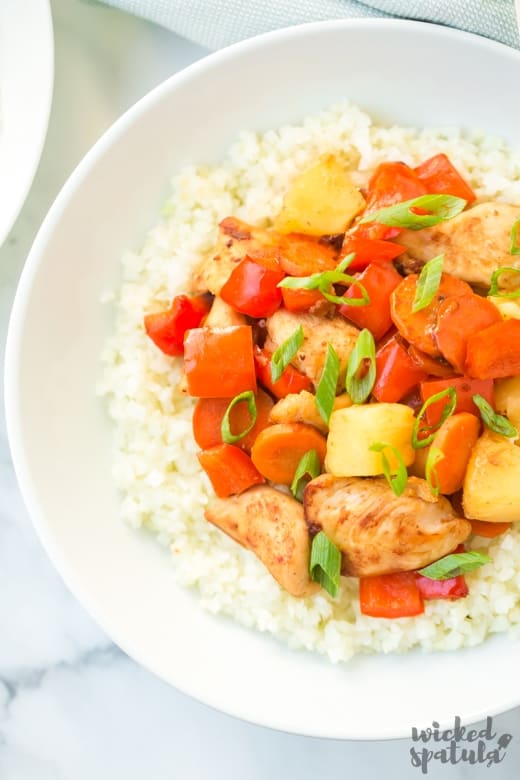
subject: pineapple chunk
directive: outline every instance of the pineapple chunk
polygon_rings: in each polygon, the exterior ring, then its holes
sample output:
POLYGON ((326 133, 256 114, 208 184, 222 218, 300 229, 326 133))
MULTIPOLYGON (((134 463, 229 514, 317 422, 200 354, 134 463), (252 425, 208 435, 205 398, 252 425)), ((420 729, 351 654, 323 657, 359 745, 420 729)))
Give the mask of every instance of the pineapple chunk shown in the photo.
MULTIPOLYGON (((385 442, 396 448, 400 453, 406 466, 412 465, 415 457, 415 452, 411 444, 411 438, 414 422, 413 410, 403 404, 385 403, 353 406, 332 412, 330 420, 325 466, 326 470, 336 476, 375 476, 383 473, 383 469, 381 453, 371 451, 370 447, 377 442, 385 442)), ((392 470, 397 466, 396 459, 389 449, 384 452, 392 470)))
POLYGON ((282 208, 274 223, 275 230, 284 233, 297 232, 316 236, 340 234, 344 232, 353 220, 364 208, 365 200, 351 179, 347 167, 346 161, 340 157, 329 155, 314 166, 306 170, 295 179, 285 196, 282 208))
POLYGON ((495 405, 498 412, 506 416, 515 428, 520 432, 520 377, 503 379, 495 381, 495 405))
POLYGON ((520 471, 520 448, 516 447, 511 440, 486 430, 474 447, 468 466, 463 487, 463 504, 465 516, 471 519, 477 519, 490 522, 511 522, 520 521, 520 492, 518 482, 520 471))

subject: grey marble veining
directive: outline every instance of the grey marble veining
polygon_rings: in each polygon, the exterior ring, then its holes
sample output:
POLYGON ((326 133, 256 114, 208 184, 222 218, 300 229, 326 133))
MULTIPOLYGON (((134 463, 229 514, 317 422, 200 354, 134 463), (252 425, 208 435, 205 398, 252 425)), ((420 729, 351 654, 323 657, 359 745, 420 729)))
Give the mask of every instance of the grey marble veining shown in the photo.
MULTIPOLYGON (((314 780, 318 777, 353 778, 419 778, 425 776, 411 764, 411 740, 380 743, 342 743, 296 737, 255 727, 218 713, 182 695, 136 665, 114 646, 72 597, 45 556, 19 496, 6 444, 5 421, 0 415, 0 780, 140 780, 146 776, 161 780, 198 780, 227 778, 314 780)), ((49 134, 39 170, 27 202, 0 255, 0 348, 3 352, 9 312, 19 274, 40 223, 63 182, 87 149, 123 110, 159 81, 204 53, 164 30, 122 14, 75 0, 54 0, 56 47, 56 89, 49 134)), ((520 709, 494 719, 495 730, 514 736, 501 763, 494 766, 459 764, 455 766, 430 761, 427 778, 516 778, 520 767, 520 709)))

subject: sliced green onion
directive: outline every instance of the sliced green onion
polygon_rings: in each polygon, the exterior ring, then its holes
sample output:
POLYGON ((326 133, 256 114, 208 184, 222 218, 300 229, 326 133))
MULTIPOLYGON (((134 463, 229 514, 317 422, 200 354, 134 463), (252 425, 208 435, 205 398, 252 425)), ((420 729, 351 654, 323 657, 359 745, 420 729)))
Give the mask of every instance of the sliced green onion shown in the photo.
POLYGON ((427 399, 421 408, 415 421, 412 433, 412 445, 414 449, 419 449, 428 446, 433 440, 438 429, 446 419, 452 415, 455 410, 457 402, 457 396, 456 391, 453 387, 449 387, 427 399), (449 398, 449 402, 445 406, 442 412, 439 422, 431 426, 425 425, 421 430, 421 423, 426 411, 432 404, 445 398, 449 398), (423 439, 419 439, 420 433, 431 432, 430 435, 423 439))
POLYGON ((475 551, 450 554, 431 564, 423 568, 418 570, 418 573, 433 580, 444 580, 470 572, 491 561, 488 555, 475 551))
POLYGON ((511 231, 511 238, 510 255, 516 255, 520 254, 520 238, 519 234, 520 230, 520 218, 514 222, 511 231))
POLYGON ((442 254, 427 262, 422 269, 417 282, 416 294, 414 300, 411 312, 415 313, 427 307, 432 301, 438 291, 441 280, 444 259, 444 255, 442 254))
POLYGON ((344 272, 354 259, 355 257, 355 253, 349 253, 340 261, 336 267, 336 271, 344 272))
POLYGON ((445 458, 444 454, 439 448, 432 447, 428 454, 425 467, 425 477, 431 492, 434 496, 438 496, 440 491, 439 481, 436 466, 439 462, 445 458))
POLYGON ((369 450, 381 453, 382 466, 384 475, 389 485, 396 496, 401 496, 406 488, 408 476, 407 469, 400 451, 392 445, 386 442, 376 442, 370 446, 369 450), (397 468, 391 471, 389 462, 383 450, 390 449, 397 461, 397 468))
MULTIPOLYGON (((492 275, 490 288, 488 293, 488 297, 494 296, 509 299, 520 298, 520 288, 510 292, 502 291, 499 288, 499 279, 504 273, 520 275, 520 269, 513 267, 501 267, 494 271, 492 275)), ((516 253, 520 254, 520 250, 516 253)))
POLYGON ((457 216, 465 208, 467 201, 452 195, 436 194, 427 194, 390 206, 369 214, 362 218, 360 223, 376 222, 390 226, 418 230, 436 225, 457 216), (420 209, 429 213, 423 214, 414 213, 413 209, 420 209))
POLYGON ((221 431, 222 441, 228 444, 232 444, 244 438, 252 429, 256 423, 257 415, 256 399, 253 391, 249 390, 241 393, 234 397, 227 408, 221 423, 221 431), (236 435, 231 432, 230 423, 230 414, 233 408, 238 404, 243 402, 247 403, 249 415, 251 419, 250 423, 243 431, 236 435))
POLYGON ((339 585, 341 568, 341 554, 338 548, 331 542, 323 531, 320 531, 314 538, 312 542, 309 568, 311 578, 318 583, 334 598, 337 594, 339 585))
POLYGON ((345 304, 355 306, 364 306, 370 304, 370 298, 366 289, 355 277, 344 273, 345 270, 352 261, 355 253, 351 253, 344 258, 334 270, 316 273, 306 277, 285 277, 277 286, 282 288, 295 289, 318 290, 324 298, 330 302, 341 305, 345 304), (348 298, 344 296, 338 296, 330 292, 331 287, 335 284, 340 284, 344 286, 357 286, 361 293, 361 298, 348 298))
POLYGON ((273 383, 277 382, 280 378, 283 372, 291 362, 304 342, 304 333, 301 324, 276 350, 273 354, 271 360, 271 379, 273 383))
POLYGON ((321 471, 320 459, 316 450, 310 450, 304 454, 298 463, 290 489, 294 497, 301 502, 303 499, 303 490, 308 482, 320 475, 321 471))
POLYGON ((332 411, 336 393, 340 367, 340 362, 336 352, 332 346, 328 343, 326 357, 322 373, 316 390, 315 403, 319 413, 323 420, 328 425, 332 411))
POLYGON ((478 394, 473 394, 473 401, 478 408, 480 412, 482 420, 489 429, 496 433, 506 437, 518 437, 518 431, 506 417, 498 414, 494 411, 492 407, 482 395, 478 394))
POLYGON ((376 377, 375 344, 374 339, 371 333, 368 329, 363 329, 360 333, 348 361, 346 380, 346 389, 354 404, 361 404, 368 398, 374 386, 376 377), (364 372, 362 376, 359 376, 360 372, 364 372), (365 362, 368 361, 368 368, 365 362))

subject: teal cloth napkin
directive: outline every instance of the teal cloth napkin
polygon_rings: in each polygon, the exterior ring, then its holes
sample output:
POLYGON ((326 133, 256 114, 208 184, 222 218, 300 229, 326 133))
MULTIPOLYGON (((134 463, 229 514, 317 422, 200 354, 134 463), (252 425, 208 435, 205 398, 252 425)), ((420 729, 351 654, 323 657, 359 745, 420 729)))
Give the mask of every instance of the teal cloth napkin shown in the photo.
POLYGON ((132 13, 164 26, 205 47, 215 49, 260 33, 294 24, 322 20, 361 17, 396 17, 434 22, 483 35, 520 49, 520 39, 515 12, 515 0, 366 0, 362 1, 352 0, 101 0, 107 4, 132 13))

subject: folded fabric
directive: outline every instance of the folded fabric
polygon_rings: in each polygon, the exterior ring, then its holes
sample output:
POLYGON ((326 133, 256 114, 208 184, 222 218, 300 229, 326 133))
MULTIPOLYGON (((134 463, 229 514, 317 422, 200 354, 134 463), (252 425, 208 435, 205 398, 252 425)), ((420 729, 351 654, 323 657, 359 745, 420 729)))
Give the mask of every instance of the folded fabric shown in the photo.
POLYGON ((166 27, 207 48, 216 49, 245 38, 267 31, 299 23, 332 19, 368 17, 396 17, 434 22, 483 35, 514 47, 520 48, 520 36, 516 21, 514 0, 363 0, 271 0, 152 0, 100 0, 107 4, 127 11, 166 27))

